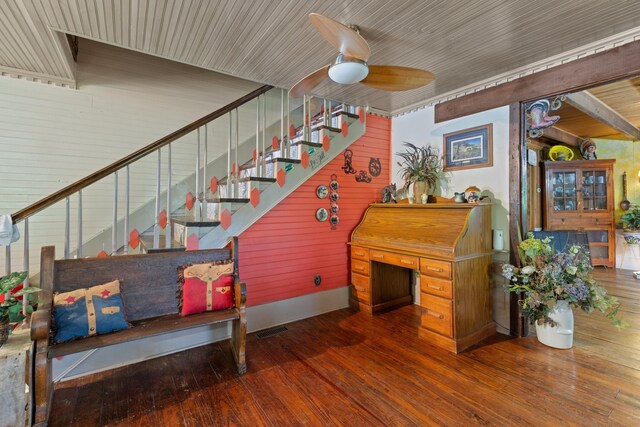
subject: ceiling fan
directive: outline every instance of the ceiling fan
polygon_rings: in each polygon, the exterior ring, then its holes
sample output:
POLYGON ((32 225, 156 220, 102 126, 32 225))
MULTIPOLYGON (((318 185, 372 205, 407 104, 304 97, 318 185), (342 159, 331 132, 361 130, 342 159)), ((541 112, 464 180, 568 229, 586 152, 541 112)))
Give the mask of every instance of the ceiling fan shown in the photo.
POLYGON ((327 77, 340 84, 347 84, 360 83, 373 88, 388 91, 403 91, 418 88, 430 83, 435 79, 434 74, 428 71, 409 67, 378 65, 369 65, 367 61, 370 55, 370 49, 368 44, 358 32, 328 17, 315 13, 311 13, 308 18, 320 34, 333 46, 340 52, 332 64, 327 65, 311 73, 295 84, 288 92, 291 97, 299 97, 305 94, 318 85, 327 77))

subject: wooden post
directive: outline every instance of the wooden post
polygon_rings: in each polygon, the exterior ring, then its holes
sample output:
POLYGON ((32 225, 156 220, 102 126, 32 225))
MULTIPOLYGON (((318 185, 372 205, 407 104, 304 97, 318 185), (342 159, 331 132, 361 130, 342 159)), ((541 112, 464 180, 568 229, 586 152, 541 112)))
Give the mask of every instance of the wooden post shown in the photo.
MULTIPOLYGON (((523 150, 522 131, 522 108, 520 102, 513 102, 509 108, 509 198, 510 202, 509 213, 510 259, 511 264, 518 265, 519 261, 517 252, 518 238, 522 233, 521 227, 523 223, 522 208, 523 188, 525 188, 526 170, 523 166, 523 160, 527 150, 523 150)), ((523 296, 512 293, 510 308, 510 333, 515 336, 524 336, 528 334, 528 325, 525 318, 520 315, 518 302, 523 296)))

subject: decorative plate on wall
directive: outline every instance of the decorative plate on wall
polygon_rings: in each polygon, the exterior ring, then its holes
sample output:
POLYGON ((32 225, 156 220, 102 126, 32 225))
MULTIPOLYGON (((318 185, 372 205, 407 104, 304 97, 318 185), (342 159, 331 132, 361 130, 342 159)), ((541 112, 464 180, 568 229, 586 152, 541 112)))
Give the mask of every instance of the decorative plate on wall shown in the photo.
POLYGON ((333 191, 330 195, 330 200, 333 202, 337 202, 339 200, 339 196, 338 193, 334 192, 333 191))
POLYGON ((315 215, 317 220, 321 222, 326 221, 328 217, 328 212, 326 208, 318 208, 315 215))
POLYGON ((328 193, 328 188, 324 185, 319 185, 316 189, 316 194, 318 198, 323 199, 327 197, 328 193))

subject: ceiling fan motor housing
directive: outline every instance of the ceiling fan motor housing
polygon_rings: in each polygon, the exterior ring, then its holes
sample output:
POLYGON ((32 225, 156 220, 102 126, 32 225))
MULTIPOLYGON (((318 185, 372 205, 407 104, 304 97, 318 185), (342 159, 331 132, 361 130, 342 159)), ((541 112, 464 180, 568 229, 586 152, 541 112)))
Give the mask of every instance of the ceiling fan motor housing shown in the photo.
POLYGON ((328 72, 330 78, 337 83, 342 84, 351 84, 360 82, 367 77, 369 71, 367 62, 353 57, 349 57, 342 54, 339 54, 334 62, 329 69, 328 72))

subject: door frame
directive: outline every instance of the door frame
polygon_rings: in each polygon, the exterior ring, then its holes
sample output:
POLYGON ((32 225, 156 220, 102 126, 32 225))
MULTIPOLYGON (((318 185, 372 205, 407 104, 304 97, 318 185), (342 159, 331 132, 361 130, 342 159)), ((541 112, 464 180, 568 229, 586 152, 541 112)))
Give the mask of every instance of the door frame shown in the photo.
MULTIPOLYGON (((523 104, 537 99, 552 97, 566 93, 573 92, 640 75, 640 41, 636 41, 551 68, 490 88, 435 105, 435 124, 507 105, 509 109, 509 229, 511 249, 518 245, 518 235, 526 231, 527 204, 526 143, 523 104)), ((518 311, 518 295, 511 293, 510 308, 510 334, 516 336, 526 336, 528 332, 528 324, 518 311)), ((516 263, 516 252, 511 250, 510 263, 516 263)))

